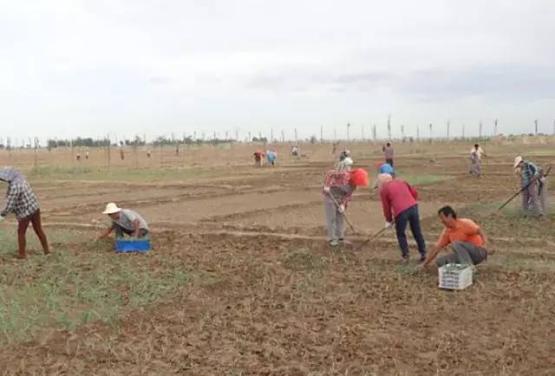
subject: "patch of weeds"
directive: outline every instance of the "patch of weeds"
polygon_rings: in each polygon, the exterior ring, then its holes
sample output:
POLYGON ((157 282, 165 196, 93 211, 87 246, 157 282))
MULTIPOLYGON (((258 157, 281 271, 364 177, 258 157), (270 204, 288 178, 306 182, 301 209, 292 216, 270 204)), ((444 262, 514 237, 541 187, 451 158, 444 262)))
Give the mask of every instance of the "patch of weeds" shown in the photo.
POLYGON ((397 175, 404 180, 408 181, 411 185, 420 186, 429 185, 454 178, 452 176, 444 175, 423 175, 425 174, 413 175, 410 174, 406 175, 401 173, 403 172, 397 172, 397 175))
POLYGON ((282 263, 288 269, 296 271, 301 271, 320 270, 324 267, 324 262, 321 256, 317 256, 311 253, 310 250, 302 248, 302 249, 295 250, 287 252, 282 263))
MULTIPOLYGON (((0 344, 30 340, 39 330, 51 327, 73 330, 81 325, 94 321, 100 321, 110 324, 115 324, 123 309, 132 309, 153 303, 162 297, 170 294, 189 281, 188 273, 179 269, 175 263, 163 262, 155 269, 149 267, 148 256, 118 255, 105 251, 105 243, 78 243, 88 236, 75 231, 56 230, 47 232, 51 242, 58 244, 53 254, 48 257, 31 253, 26 261, 15 260, 10 254, 15 243, 15 234, 0 232, 0 244, 10 244, 0 250, 0 257, 4 260, 0 264, 0 344)), ((39 246, 29 235, 30 248, 39 246)))

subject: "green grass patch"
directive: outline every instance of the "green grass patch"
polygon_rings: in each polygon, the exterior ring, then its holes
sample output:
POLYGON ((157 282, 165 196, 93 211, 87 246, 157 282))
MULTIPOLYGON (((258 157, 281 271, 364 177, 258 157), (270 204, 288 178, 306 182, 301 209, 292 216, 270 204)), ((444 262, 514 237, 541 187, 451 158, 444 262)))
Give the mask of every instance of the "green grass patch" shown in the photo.
POLYGON ((49 167, 37 167, 30 170, 27 176, 35 181, 47 180, 79 180, 102 181, 150 182, 163 181, 179 181, 192 179, 216 177, 221 176, 224 172, 224 168, 164 168, 139 168, 135 169, 122 167, 104 168, 93 168, 81 166, 73 167, 49 167))
POLYGON ((410 175, 412 174, 405 175, 401 173, 398 173, 398 176, 408 182, 412 185, 418 186, 429 185, 454 178, 452 176, 440 175, 427 175, 423 174, 419 175, 410 175))
MULTIPOLYGON (((107 251, 112 245, 107 243, 98 243, 79 247, 78 241, 88 238, 86 233, 59 231, 48 231, 51 244, 57 244, 52 255, 48 257, 30 251, 27 261, 13 259, 16 247, 14 235, 4 231, 0 233, 0 304, 0 344, 6 344, 29 340, 41 330, 49 328, 59 328, 73 330, 81 325, 94 321, 100 321, 110 324, 115 324, 122 311, 151 304, 188 282, 189 276, 187 272, 165 260, 154 269, 147 262, 152 255, 117 255, 107 251)), ((31 231, 28 235, 30 249, 40 249, 31 231)))

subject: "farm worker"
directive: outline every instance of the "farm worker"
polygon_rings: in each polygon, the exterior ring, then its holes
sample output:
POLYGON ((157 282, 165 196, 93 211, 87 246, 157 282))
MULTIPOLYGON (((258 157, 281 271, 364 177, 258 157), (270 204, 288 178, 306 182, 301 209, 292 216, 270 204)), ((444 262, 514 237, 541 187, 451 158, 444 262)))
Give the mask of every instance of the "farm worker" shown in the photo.
POLYGON ((273 166, 274 166, 277 159, 277 153, 273 150, 269 150, 266 152, 266 156, 268 163, 269 164, 273 166))
POLYGON ((291 155, 295 157, 298 157, 300 155, 300 151, 298 146, 293 146, 291 150, 291 155))
POLYGON ((450 245, 453 252, 447 255, 440 257, 436 260, 436 265, 440 267, 446 264, 453 263, 472 265, 476 265, 486 260, 488 256, 488 252, 485 248, 487 242, 487 238, 478 225, 473 221, 469 219, 459 218, 453 208, 449 206, 445 206, 438 210, 439 219, 445 227, 436 244, 431 250, 422 267, 426 267, 436 258, 440 251, 450 245))
POLYGON ((531 212, 538 215, 543 215, 542 207, 540 205, 538 195, 538 181, 540 178, 539 168, 532 162, 524 160, 521 156, 517 156, 514 161, 514 166, 521 180, 521 188, 523 188, 522 195, 522 208, 525 214, 525 215, 531 212))
POLYGON ((88 160, 89 158, 89 151, 86 151, 85 155, 85 159, 88 160))
POLYGON ((36 234, 39 239, 45 255, 50 253, 46 235, 43 230, 41 222, 41 216, 39 203, 37 197, 24 177, 20 172, 11 167, 0 168, 0 180, 8 183, 7 198, 5 207, 0 213, 0 222, 4 220, 5 216, 13 212, 18 222, 18 258, 22 259, 26 258, 26 232, 30 222, 36 234))
POLYGON ((264 153, 262 151, 258 150, 253 153, 253 154, 255 162, 255 166, 260 167, 262 166, 262 158, 264 157, 264 153))
POLYGON ((350 244, 344 240, 344 214, 347 206, 357 186, 363 186, 368 184, 368 177, 366 171, 362 169, 350 170, 353 162, 350 158, 347 158, 338 163, 335 169, 328 172, 325 177, 323 189, 324 203, 329 244, 333 247, 343 244, 350 244))
POLYGON ((382 149, 384 156, 385 162, 389 164, 393 167, 394 165, 393 159, 394 157, 394 150, 390 142, 388 142, 382 149))
POLYGON ((138 238, 143 238, 147 236, 149 232, 148 226, 144 218, 138 213, 132 210, 119 208, 115 203, 108 203, 103 213, 108 215, 112 221, 112 225, 102 233, 98 238, 101 239, 108 237, 114 230, 117 237, 123 237, 124 234, 138 238))
POLYGON ((351 153, 350 150, 346 149, 342 151, 340 155, 339 160, 342 161, 346 158, 350 158, 351 157, 351 153))
POLYGON ((482 155, 486 156, 485 152, 483 150, 479 145, 480 144, 475 144, 473 148, 471 149, 470 154, 470 160, 471 162, 469 171, 471 175, 476 175, 474 176, 480 177, 481 175, 481 159, 482 155))
POLYGON ((395 225, 397 239, 401 252, 403 263, 407 263, 409 259, 409 249, 406 235, 405 233, 408 224, 416 241, 420 255, 420 262, 424 261, 426 257, 426 250, 425 241, 421 230, 417 200, 418 196, 416 190, 404 180, 400 179, 394 179, 388 174, 381 174, 378 176, 379 184, 379 190, 385 221, 385 227, 388 228, 395 225))

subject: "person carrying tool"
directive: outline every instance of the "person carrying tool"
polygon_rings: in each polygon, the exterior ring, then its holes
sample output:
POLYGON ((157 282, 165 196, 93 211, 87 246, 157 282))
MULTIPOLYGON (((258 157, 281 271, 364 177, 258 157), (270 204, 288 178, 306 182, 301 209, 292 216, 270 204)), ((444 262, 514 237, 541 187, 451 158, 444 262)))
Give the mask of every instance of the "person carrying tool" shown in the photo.
POLYGON ((406 234, 406 227, 409 225, 414 238, 417 242, 418 250, 420 254, 420 262, 424 261, 426 257, 426 247, 424 238, 422 234, 417 201, 418 195, 416 190, 404 180, 400 179, 394 179, 388 174, 380 174, 378 178, 379 182, 379 191, 383 209, 384 216, 386 221, 385 228, 388 228, 395 224, 396 234, 402 257, 402 262, 406 264, 409 260, 409 249, 406 234))
POLYGON ((364 186, 368 184, 368 176, 365 170, 361 169, 350 170, 353 162, 350 158, 346 158, 338 163, 335 169, 328 172, 325 176, 323 190, 326 224, 328 235, 328 239, 330 246, 335 247, 341 244, 349 245, 351 243, 344 239, 344 219, 345 211, 357 186, 364 186))
POLYGON ((393 168, 394 164, 393 160, 394 156, 394 150, 390 142, 387 142, 385 146, 382 147, 382 152, 383 150, 385 162, 392 166, 393 168))
POLYGON ((488 256, 488 251, 486 250, 487 238, 478 225, 470 219, 458 218, 456 213, 452 207, 448 206, 443 206, 438 212, 439 219, 445 227, 437 242, 422 265, 422 269, 426 267, 435 260, 441 250, 450 245, 453 252, 447 255, 440 257, 436 260, 436 265, 440 267, 447 264, 453 263, 469 265, 476 265, 486 260, 488 256))
POLYGON ((5 207, 0 213, 0 223, 10 213, 14 213, 18 222, 18 258, 22 259, 26 259, 26 232, 30 223, 31 223, 34 231, 39 239, 45 255, 50 253, 47 237, 42 227, 40 207, 37 197, 24 177, 20 172, 11 167, 0 168, 0 180, 8 183, 7 197, 5 207))
POLYGON ((520 177, 522 190, 522 208, 526 216, 531 213, 535 215, 542 216, 543 214, 542 208, 539 202, 538 195, 538 184, 540 177, 539 168, 532 162, 524 160, 521 156, 517 156, 514 161, 514 167, 520 177))
POLYGON ((137 238, 144 238, 148 236, 149 232, 149 228, 144 218, 138 213, 132 210, 119 208, 115 203, 108 203, 103 213, 109 216, 112 221, 112 225, 103 232, 97 239, 103 239, 109 236, 114 230, 118 238, 124 237, 124 234, 130 236, 137 238))

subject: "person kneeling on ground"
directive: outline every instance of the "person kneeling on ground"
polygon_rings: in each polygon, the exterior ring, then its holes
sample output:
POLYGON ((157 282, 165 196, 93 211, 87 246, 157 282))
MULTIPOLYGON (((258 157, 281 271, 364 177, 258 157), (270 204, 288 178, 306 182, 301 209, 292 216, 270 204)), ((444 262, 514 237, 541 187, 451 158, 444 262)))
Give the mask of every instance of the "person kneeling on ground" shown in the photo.
POLYGON ((0 213, 0 222, 10 213, 14 213, 18 221, 18 258, 22 259, 26 258, 26 232, 30 223, 31 223, 36 234, 39 239, 45 255, 50 253, 46 235, 42 227, 40 208, 37 197, 24 177, 20 172, 11 167, 0 168, 0 180, 8 183, 7 197, 5 207, 0 213))
POLYGON ((133 210, 120 208, 114 203, 109 203, 103 213, 108 215, 112 221, 112 226, 105 230, 98 238, 101 239, 108 237, 114 230, 116 233, 116 237, 120 238, 124 236, 124 234, 137 238, 145 238, 149 233, 148 225, 142 216, 133 210))
POLYGON ((467 265, 476 265, 486 260, 488 256, 488 252, 485 248, 487 242, 487 238, 478 225, 470 219, 458 218, 456 213, 453 208, 448 205, 439 209, 438 214, 441 221, 445 227, 438 241, 434 247, 430 252, 428 257, 421 267, 426 267, 436 258, 440 251, 450 244, 453 252, 447 255, 440 257, 436 260, 436 264, 439 268, 444 265, 453 263, 467 265))
POLYGON ((351 199, 353 193, 358 186, 363 186, 368 185, 368 176, 365 170, 361 169, 350 170, 353 161, 347 157, 337 165, 336 169, 328 172, 325 178, 323 190, 325 210, 329 244, 333 247, 343 244, 351 244, 344 239, 344 214, 347 206, 351 199))
POLYGON ((405 181, 401 179, 394 179, 388 174, 380 174, 378 177, 379 191, 384 215, 386 222, 384 227, 388 228, 395 225, 397 239, 401 251, 403 264, 409 261, 409 248, 406 233, 405 233, 408 224, 416 241, 420 255, 420 262, 424 262, 426 258, 426 247, 424 238, 421 230, 417 200, 418 196, 417 191, 405 181))

